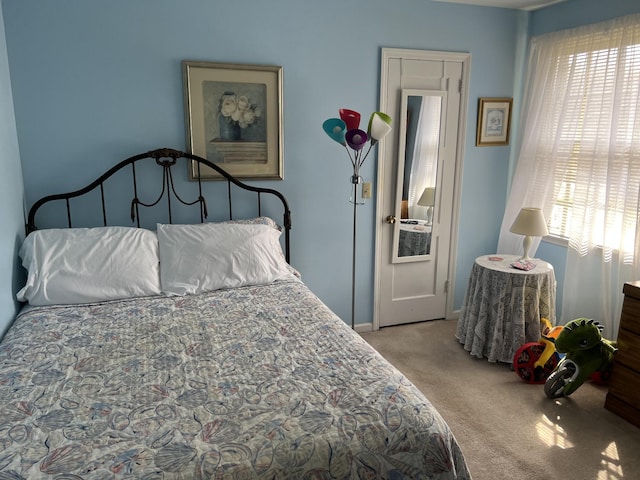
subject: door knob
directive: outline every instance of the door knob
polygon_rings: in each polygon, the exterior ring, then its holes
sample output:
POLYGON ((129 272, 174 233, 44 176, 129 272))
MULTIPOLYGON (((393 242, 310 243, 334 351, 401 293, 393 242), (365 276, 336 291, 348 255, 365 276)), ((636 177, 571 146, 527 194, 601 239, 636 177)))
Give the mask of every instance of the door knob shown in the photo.
POLYGON ((396 217, 393 215, 388 215, 386 218, 386 222, 390 224, 394 224, 396 221, 396 217))

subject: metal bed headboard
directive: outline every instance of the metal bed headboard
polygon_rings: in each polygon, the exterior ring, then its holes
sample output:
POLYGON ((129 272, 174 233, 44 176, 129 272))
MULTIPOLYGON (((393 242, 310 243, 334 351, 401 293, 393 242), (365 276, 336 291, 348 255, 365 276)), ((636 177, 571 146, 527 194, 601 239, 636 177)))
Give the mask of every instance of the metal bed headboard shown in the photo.
POLYGON ((207 203, 202 191, 201 166, 205 166, 215 170, 227 183, 229 220, 234 219, 232 204, 232 184, 244 190, 256 192, 258 217, 262 215, 262 195, 273 195, 281 202, 283 209, 283 224, 286 261, 290 262, 290 245, 291 213, 286 199, 282 193, 273 189, 248 185, 239 180, 215 164, 201 157, 189 153, 167 148, 163 148, 136 155, 122 161, 110 169, 84 188, 71 192, 46 196, 35 202, 29 211, 26 227, 27 235, 37 229, 35 219, 38 209, 48 202, 62 200, 66 203, 67 223, 69 228, 73 228, 70 199, 81 196, 99 188, 102 208, 102 221, 104 226, 108 226, 104 187, 105 181, 119 171, 130 165, 132 177, 133 197, 131 203, 131 220, 140 228, 140 207, 153 207, 166 197, 169 223, 172 223, 172 198, 187 206, 198 205, 200 214, 200 222, 204 222, 208 215, 207 203), (138 179, 136 173, 136 163, 154 158, 156 164, 163 169, 162 180, 162 190, 160 194, 154 201, 144 202, 138 197, 138 179), (181 158, 190 161, 196 162, 195 169, 197 173, 198 195, 196 199, 191 201, 185 200, 178 195, 174 186, 172 167, 176 165, 181 158))

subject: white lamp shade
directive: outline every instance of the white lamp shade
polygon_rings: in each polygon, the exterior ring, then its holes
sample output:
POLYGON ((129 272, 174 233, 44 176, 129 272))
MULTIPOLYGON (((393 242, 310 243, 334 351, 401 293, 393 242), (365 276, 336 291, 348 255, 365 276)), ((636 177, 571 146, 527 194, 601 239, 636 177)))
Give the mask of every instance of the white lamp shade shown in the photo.
POLYGON ((521 235, 541 237, 548 235, 548 231, 545 218, 540 208, 532 208, 526 207, 521 209, 510 229, 510 232, 521 235))
POLYGON ((424 190, 421 196, 417 202, 417 205, 422 206, 433 206, 435 202, 435 187, 428 187, 424 189, 424 190))
POLYGON ((380 140, 386 136, 392 130, 391 121, 391 117, 381 112, 375 112, 371 115, 368 127, 368 133, 372 140, 372 142, 376 142, 380 140))

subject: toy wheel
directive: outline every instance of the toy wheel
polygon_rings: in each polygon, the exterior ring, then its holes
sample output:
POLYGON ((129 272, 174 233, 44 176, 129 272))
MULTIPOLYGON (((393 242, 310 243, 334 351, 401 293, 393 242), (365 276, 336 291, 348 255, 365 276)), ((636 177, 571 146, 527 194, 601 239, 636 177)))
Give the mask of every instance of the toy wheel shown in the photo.
POLYGON ((543 367, 535 367, 535 363, 540 357, 545 348, 545 344, 538 342, 533 342, 525 344, 519 348, 514 356, 513 364, 513 368, 520 378, 527 383, 536 384, 543 384, 551 374, 559 362, 560 358, 557 352, 552 355, 543 367))
POLYGON ((551 374, 545 383, 544 388, 545 395, 549 398, 554 399, 564 396, 563 391, 565 387, 570 381, 573 376, 576 372, 576 365, 572 362, 565 361, 560 367, 551 374))

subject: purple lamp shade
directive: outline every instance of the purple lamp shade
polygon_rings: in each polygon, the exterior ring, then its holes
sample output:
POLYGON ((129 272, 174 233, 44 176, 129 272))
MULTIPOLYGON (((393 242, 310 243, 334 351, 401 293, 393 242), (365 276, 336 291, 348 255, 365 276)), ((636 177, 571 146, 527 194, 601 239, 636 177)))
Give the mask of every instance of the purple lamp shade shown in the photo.
POLYGON ((359 127, 361 117, 360 113, 352 110, 346 109, 340 109, 339 114, 340 118, 346 123, 347 130, 351 130, 358 129, 359 127))
POLYGON ((382 112, 375 112, 371 115, 368 126, 368 131, 369 135, 372 139, 372 146, 388 134, 392 129, 391 125, 392 121, 391 117, 382 112))
POLYGON ((346 125, 344 121, 338 118, 332 118, 323 122, 322 128, 327 134, 330 137, 335 141, 343 145, 346 145, 345 140, 346 125))
POLYGON ((362 130, 358 129, 353 129, 346 132, 345 138, 348 145, 354 150, 361 150, 368 140, 368 134, 362 130))

